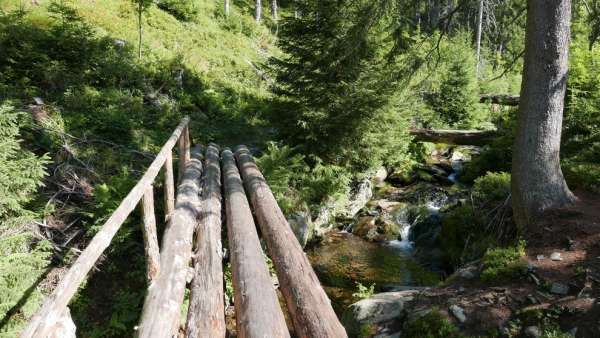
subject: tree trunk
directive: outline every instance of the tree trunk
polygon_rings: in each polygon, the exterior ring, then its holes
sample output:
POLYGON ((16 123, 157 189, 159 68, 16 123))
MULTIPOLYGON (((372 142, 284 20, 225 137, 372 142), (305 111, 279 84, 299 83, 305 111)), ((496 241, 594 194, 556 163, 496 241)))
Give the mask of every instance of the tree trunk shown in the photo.
POLYGON ((293 321, 296 335, 301 338, 324 338, 333 337, 340 338, 347 337, 345 330, 339 321, 326 294, 291 228, 276 201, 264 178, 258 169, 246 146, 240 146, 236 151, 236 158, 243 178, 247 193, 250 197, 260 228, 263 239, 266 243, 280 283, 280 288, 285 298, 288 309, 293 321))
POLYGON ((524 66, 519 109, 517 133, 513 149, 512 174, 512 201, 516 224, 523 228, 532 226, 536 217, 548 209, 564 206, 577 200, 568 188, 561 171, 559 158, 564 101, 568 69, 568 53, 570 33, 571 1, 567 0, 544 1, 540 0, 528 0, 528 6, 524 66))
POLYGON ((186 328, 186 338, 213 338, 225 337, 226 331, 224 313, 221 230, 221 175, 219 159, 219 151, 216 146, 208 145, 206 152, 201 203, 202 207, 196 237, 196 247, 194 257, 194 277, 190 285, 191 293, 186 328))
POLYGON ((143 20, 142 14, 143 16, 143 4, 140 0, 138 7, 138 31, 139 35, 138 44, 138 58, 141 59, 142 55, 142 43, 143 27, 142 18, 143 20))
POLYGON ((278 7, 277 0, 271 0, 271 14, 274 21, 277 21, 278 19, 278 7))
POLYGON ((481 52, 481 42, 482 30, 483 14, 483 10, 484 0, 480 0, 479 3, 478 21, 477 25, 476 44, 476 77, 480 76, 479 75, 480 66, 481 52))
POLYGON ((289 333, 273 284, 262 250, 251 211, 233 155, 229 149, 222 151, 222 161, 227 231, 231 256, 232 279, 234 290, 234 301, 236 317, 236 329, 240 338, 268 337, 289 337, 289 333))
POLYGON ((199 147, 195 147, 191 158, 186 167, 180 185, 178 186, 175 210, 164 232, 161 249, 160 262, 161 268, 158 277, 151 282, 146 296, 136 337, 140 338, 163 337, 176 337, 180 326, 181 307, 184 297, 192 252, 193 233, 196 226, 201 207, 199 194, 201 189, 200 180, 202 169, 199 147))
POLYGON ((229 16, 230 10, 230 2, 229 0, 225 0, 224 3, 224 11, 226 16, 229 16))
POLYGON ((255 7, 255 20, 256 22, 260 22, 261 20, 262 7, 261 0, 256 0, 255 7))

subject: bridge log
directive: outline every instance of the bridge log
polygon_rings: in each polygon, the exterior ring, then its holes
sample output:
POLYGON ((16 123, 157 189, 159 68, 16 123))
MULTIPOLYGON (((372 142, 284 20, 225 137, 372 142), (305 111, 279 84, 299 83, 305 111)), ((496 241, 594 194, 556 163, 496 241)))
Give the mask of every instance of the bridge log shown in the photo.
POLYGON ((219 149, 215 146, 209 145, 206 150, 201 202, 202 209, 196 234, 196 246, 194 254, 194 276, 190 287, 191 291, 190 302, 187 316, 186 337, 191 338, 214 338, 225 337, 226 331, 224 312, 221 230, 222 226, 221 217, 222 208, 221 201, 221 175, 219 159, 219 149))
POLYGON ((518 106, 520 101, 520 95, 502 94, 481 94, 480 97, 480 103, 487 103, 487 102, 495 104, 510 106, 518 106))
POLYGON ((234 292, 234 301, 238 334, 240 338, 279 337, 289 337, 289 332, 286 325, 283 313, 279 305, 277 296, 261 248, 259 239, 245 192, 231 151, 227 149, 222 152, 222 158, 226 211, 227 228, 231 257, 231 262, 234 292))
POLYGON ((488 144, 499 136, 498 132, 494 130, 453 130, 431 129, 411 129, 410 133, 416 141, 421 141, 437 143, 441 143, 459 145, 474 145, 479 146, 488 144))
POLYGON ((326 294, 291 228, 276 201, 263 176, 256 165, 248 149, 244 146, 239 146, 236 151, 236 159, 242 175, 246 189, 250 197, 261 231, 262 236, 266 243, 280 283, 280 287, 285 298, 288 309, 293 321, 295 332, 298 337, 322 338, 335 337, 347 337, 345 330, 339 321, 326 294))
POLYGON ((161 269, 158 275, 150 284, 143 308, 139 327, 136 336, 145 338, 164 337, 176 337, 179 331, 181 307, 183 301, 192 250, 192 242, 193 232, 197 224, 200 211, 200 180, 202 169, 199 146, 192 151, 192 157, 187 164, 177 191, 175 210, 171 216, 164 233, 161 249, 160 264, 161 269))

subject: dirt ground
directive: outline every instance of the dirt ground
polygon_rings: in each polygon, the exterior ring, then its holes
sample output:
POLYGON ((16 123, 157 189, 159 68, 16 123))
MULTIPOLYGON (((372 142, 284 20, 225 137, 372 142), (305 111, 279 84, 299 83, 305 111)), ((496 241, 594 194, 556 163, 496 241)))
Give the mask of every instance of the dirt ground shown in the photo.
MULTIPOLYGON (((600 196, 582 192, 577 192, 579 201, 576 205, 546 213, 538 223, 537 230, 527 235, 526 259, 528 263, 528 272, 521 277, 507 282, 500 281, 484 284, 477 278, 462 278, 459 273, 447 286, 434 288, 424 291, 415 302, 411 312, 415 313, 422 309, 436 307, 460 328, 462 334, 472 336, 488 336, 493 332, 499 332, 505 335, 531 337, 523 330, 529 326, 541 326, 539 317, 535 320, 523 319, 528 310, 543 310, 536 313, 544 313, 544 317, 559 325, 561 330, 585 338, 600 337, 600 305, 598 301, 600 294, 600 196), (452 305, 456 305, 465 311, 466 320, 462 324, 448 308, 452 305), (560 260, 556 260, 556 253, 560 253, 560 260), (515 322, 519 328, 515 328, 515 322)), ((393 332, 400 329, 399 323, 386 323, 384 331, 393 332)))

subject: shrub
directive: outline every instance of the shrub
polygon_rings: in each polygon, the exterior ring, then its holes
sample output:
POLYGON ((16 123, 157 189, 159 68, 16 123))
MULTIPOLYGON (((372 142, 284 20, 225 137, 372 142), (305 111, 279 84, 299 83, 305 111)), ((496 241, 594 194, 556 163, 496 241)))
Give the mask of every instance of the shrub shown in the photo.
POLYGON ((374 293, 375 287, 375 283, 371 284, 369 287, 365 286, 359 282, 355 282, 357 287, 357 291, 351 295, 357 300, 360 300, 365 299, 371 297, 374 293))
POLYGON ((504 172, 489 172, 485 175, 476 179, 473 188, 473 197, 477 200, 478 204, 485 205, 489 204, 489 202, 497 202, 504 201, 510 195, 511 189, 511 174, 504 172))
POLYGON ((406 323, 402 332, 402 337, 411 338, 458 338, 463 337, 455 326, 445 317, 437 309, 433 309, 430 313, 414 321, 406 323))
POLYGON ((481 273, 481 277, 482 281, 487 282, 510 279, 518 277, 527 269, 526 261, 522 259, 525 254, 525 241, 521 240, 517 245, 503 248, 488 249, 482 259, 482 262, 484 267, 481 273))
POLYGON ((17 217, 23 215, 26 211, 24 206, 32 199, 33 195, 42 184, 42 178, 46 175, 45 166, 50 159, 45 155, 40 157, 25 149, 20 146, 19 132, 20 122, 25 115, 21 113, 16 112, 13 107, 6 103, 0 106, 0 151, 0 194, 0 223, 5 221, 10 217, 17 217))
POLYGON ((318 157, 312 157, 313 166, 309 166, 303 155, 298 153, 287 145, 279 146, 275 143, 269 143, 266 152, 256 160, 284 213, 289 213, 313 206, 318 206, 327 200, 344 201, 348 194, 350 180, 351 176, 344 168, 333 165, 325 165, 318 157))
POLYGON ((169 13, 178 19, 184 21, 191 21, 198 13, 198 7, 196 3, 197 0, 160 0, 157 4, 159 8, 169 13))

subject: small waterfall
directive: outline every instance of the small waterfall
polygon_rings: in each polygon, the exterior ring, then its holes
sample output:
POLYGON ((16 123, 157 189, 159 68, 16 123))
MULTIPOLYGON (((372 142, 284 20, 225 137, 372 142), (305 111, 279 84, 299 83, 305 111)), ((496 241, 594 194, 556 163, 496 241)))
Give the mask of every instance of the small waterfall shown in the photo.
POLYGON ((413 250, 414 243, 409 240, 410 232, 412 225, 408 220, 407 209, 403 209, 396 214, 395 219, 396 223, 402 226, 400 232, 400 240, 394 240, 387 242, 388 245, 399 249, 403 251, 407 251, 409 252, 413 250))

